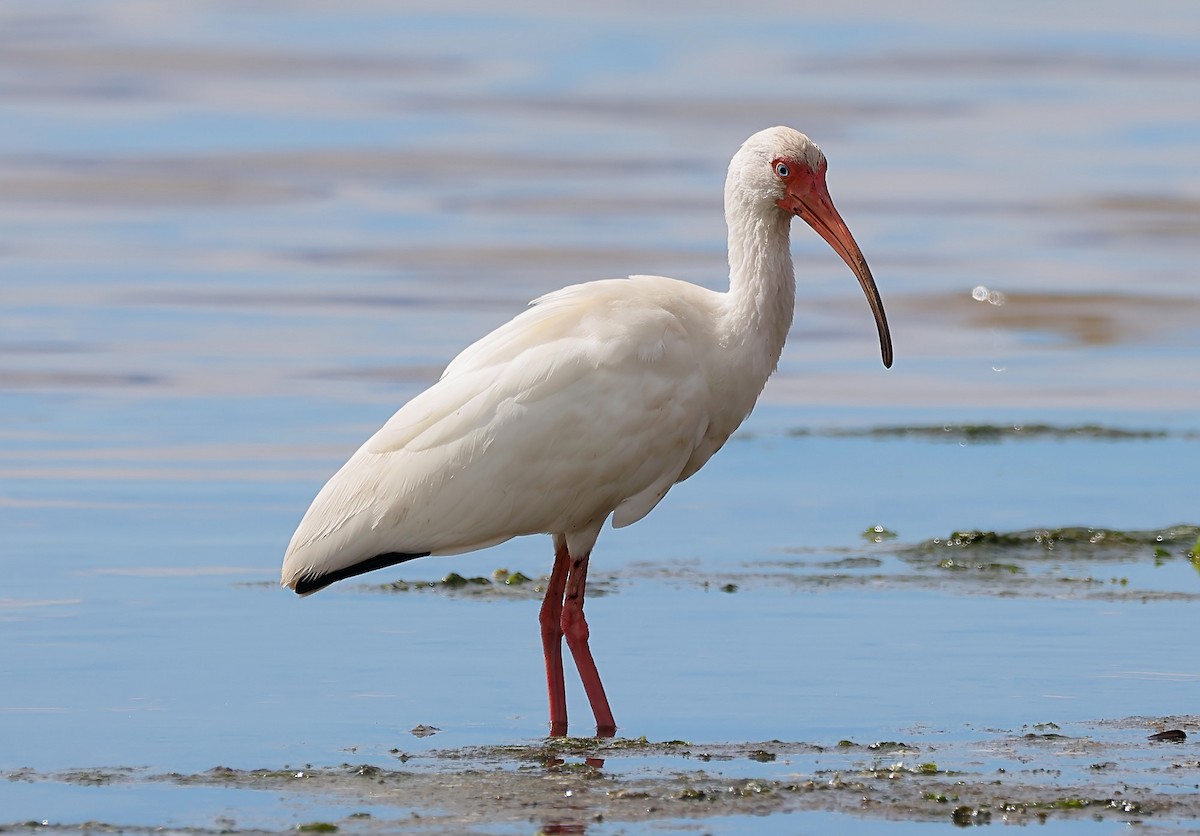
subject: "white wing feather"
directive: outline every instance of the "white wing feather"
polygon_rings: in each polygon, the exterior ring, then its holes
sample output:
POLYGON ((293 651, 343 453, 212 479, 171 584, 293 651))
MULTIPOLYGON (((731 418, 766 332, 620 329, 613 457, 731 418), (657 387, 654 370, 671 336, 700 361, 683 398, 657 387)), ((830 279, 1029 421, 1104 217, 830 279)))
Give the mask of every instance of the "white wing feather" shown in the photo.
POLYGON ((686 283, 654 276, 570 286, 536 301, 530 309, 464 350, 431 388, 412 399, 351 457, 318 494, 291 541, 283 568, 284 582, 305 575, 328 573, 387 552, 450 554, 486 547, 525 533, 560 532, 600 525, 614 510, 613 525, 627 525, 645 516, 680 477, 695 471, 723 442, 733 427, 714 440, 709 424, 717 405, 700 353, 713 337, 689 331, 714 321, 713 308, 719 295, 686 283))

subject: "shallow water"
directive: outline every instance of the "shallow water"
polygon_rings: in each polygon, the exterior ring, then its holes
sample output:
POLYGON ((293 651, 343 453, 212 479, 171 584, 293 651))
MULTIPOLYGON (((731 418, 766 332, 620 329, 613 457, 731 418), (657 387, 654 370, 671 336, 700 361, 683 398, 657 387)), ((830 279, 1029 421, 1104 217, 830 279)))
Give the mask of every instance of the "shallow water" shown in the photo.
MULTIPOLYGON (((1181 544, 1064 559, 1025 551, 988 560, 1017 570, 942 572, 906 557, 914 546, 967 529, 1007 532, 1074 526, 1146 531, 1200 521, 1194 487, 1200 450, 1200 297, 1194 280, 1200 212, 1197 9, 1165 2, 1154 15, 1118 3, 1008 4, 990 11, 940 3, 915 17, 869 2, 804 12, 770 3, 753 16, 711 5, 680 14, 622 3, 577 7, 391 4, 60 2, 17 0, 0 18, 0 522, 6 579, 0 590, 1 821, 274 830, 369 811, 394 822, 402 804, 150 780, 162 774, 371 763, 400 769, 395 756, 539 742, 546 729, 534 592, 483 595, 379 589, 390 581, 548 571, 549 542, 532 537, 468 557, 415 562, 299 600, 275 586, 282 547, 322 480, 404 400, 422 389, 458 350, 541 294, 575 280, 658 272, 720 288, 725 270, 720 190, 727 158, 748 133, 781 122, 809 132, 831 157, 830 189, 871 263, 892 321, 898 362, 884 372, 866 306, 844 264, 797 228, 798 316, 780 369, 741 434, 641 524, 602 536, 594 563, 601 591, 588 606, 594 646, 624 736, 718 744, 777 739, 821 746, 935 734, 965 744, 992 730, 1193 714, 1200 681, 1191 644, 1200 577, 1181 544), (86 785, 65 772, 134 769, 132 779, 86 785), (898 535, 878 544, 861 535, 875 525, 898 535)), ((710 832, 874 831, 884 823, 833 807, 747 817, 733 810, 698 817, 710 832)), ((694 824, 671 816, 589 828, 589 832, 649 832, 694 824)), ((482 818, 452 825, 484 832, 529 832, 525 823, 482 818)), ((1166 788, 1163 767, 1139 760, 1136 781, 1166 788)), ((569 692, 576 733, 588 732, 582 692, 569 692)), ((646 768, 663 775, 695 768, 670 758, 646 768)), ((1086 822, 1051 816, 1064 834, 1086 822)), ((775 774, 754 761, 746 777, 775 774)))

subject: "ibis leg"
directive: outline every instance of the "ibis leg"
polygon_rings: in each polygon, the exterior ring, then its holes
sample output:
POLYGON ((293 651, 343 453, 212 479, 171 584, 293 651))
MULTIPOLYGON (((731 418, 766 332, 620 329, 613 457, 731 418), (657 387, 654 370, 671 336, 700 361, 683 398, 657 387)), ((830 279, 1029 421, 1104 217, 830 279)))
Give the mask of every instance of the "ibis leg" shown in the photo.
MULTIPOLYGON (((616 732, 616 725, 588 644, 589 630, 583 611, 588 561, 587 554, 580 556, 569 556, 569 569, 561 614, 562 632, 570 649, 596 720, 598 737, 613 737, 616 732)), ((559 558, 556 554, 556 571, 559 558)))
POLYGON ((567 734, 567 716, 562 649, 563 630, 562 625, 563 600, 569 572, 570 563, 565 538, 555 536, 555 560, 539 616, 544 653, 549 698, 550 718, 550 735, 558 738, 567 734))

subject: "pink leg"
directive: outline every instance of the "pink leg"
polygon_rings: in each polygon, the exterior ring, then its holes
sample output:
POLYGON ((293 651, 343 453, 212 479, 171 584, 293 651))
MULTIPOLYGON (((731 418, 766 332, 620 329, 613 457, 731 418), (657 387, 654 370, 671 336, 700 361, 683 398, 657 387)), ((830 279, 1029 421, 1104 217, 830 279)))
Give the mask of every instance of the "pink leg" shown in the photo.
MULTIPOLYGON (((570 557, 570 566, 561 613, 561 628, 570 649, 593 711, 597 726, 596 737, 614 737, 616 732, 616 725, 588 644, 589 631, 583 611, 588 561, 588 555, 570 557)), ((556 571, 559 563, 560 551, 556 556, 556 571)))
POLYGON ((541 629, 550 706, 550 735, 556 737, 565 736, 567 731, 567 717, 564 674, 561 643, 563 638, 562 621, 563 598, 568 578, 569 560, 565 539, 555 536, 555 560, 539 617, 541 629))

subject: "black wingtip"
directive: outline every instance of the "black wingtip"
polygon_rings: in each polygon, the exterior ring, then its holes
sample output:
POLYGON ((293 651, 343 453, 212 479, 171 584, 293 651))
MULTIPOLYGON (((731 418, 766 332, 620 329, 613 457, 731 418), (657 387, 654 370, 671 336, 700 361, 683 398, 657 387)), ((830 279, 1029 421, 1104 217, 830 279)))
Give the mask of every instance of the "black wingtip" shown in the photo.
POLYGON ((417 553, 401 553, 391 552, 374 556, 349 566, 325 574, 300 576, 292 588, 298 595, 305 595, 315 592, 341 580, 429 555, 429 552, 417 553))

